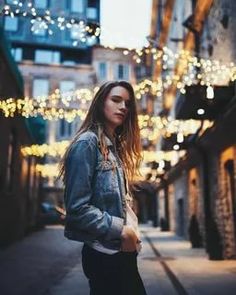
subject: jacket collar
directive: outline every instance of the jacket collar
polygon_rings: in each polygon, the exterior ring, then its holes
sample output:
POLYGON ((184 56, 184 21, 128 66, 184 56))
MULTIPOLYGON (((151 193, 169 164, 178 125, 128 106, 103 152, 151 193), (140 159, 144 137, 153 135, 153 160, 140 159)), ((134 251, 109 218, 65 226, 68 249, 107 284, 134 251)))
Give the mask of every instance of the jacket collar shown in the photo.
POLYGON ((107 146, 113 146, 113 144, 109 137, 106 135, 105 136, 105 141, 107 146))

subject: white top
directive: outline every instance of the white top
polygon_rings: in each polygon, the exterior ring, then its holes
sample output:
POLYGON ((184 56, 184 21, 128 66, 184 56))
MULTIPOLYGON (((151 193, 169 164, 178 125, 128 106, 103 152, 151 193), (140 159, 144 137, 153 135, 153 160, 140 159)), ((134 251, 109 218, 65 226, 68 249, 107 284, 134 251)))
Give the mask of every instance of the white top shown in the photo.
MULTIPOLYGON (((136 215, 132 209, 127 202, 126 221, 126 225, 131 227, 135 232, 138 238, 139 240, 140 238, 140 233, 138 227, 138 219, 136 215)), ((121 251, 119 250, 114 250, 106 248, 100 243, 97 240, 92 242, 87 243, 87 245, 96 250, 103 253, 111 255, 117 253, 121 251)), ((137 243, 137 246, 136 249, 138 253, 141 249, 141 244, 139 243, 137 243)))

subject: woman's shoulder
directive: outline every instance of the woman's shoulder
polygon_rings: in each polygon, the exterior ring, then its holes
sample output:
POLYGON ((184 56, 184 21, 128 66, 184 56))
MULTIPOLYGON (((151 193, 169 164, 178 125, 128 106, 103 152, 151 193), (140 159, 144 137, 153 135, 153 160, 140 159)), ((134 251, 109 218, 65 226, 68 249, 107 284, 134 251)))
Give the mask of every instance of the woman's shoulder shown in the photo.
POLYGON ((95 132, 91 131, 92 130, 88 130, 80 134, 77 140, 78 141, 90 141, 95 142, 99 139, 98 138, 95 132))
POLYGON ((97 137, 96 133, 90 130, 87 130, 80 134, 76 141, 74 142, 73 146, 76 147, 79 143, 84 142, 85 142, 90 145, 97 145, 98 141, 98 137, 97 137))
POLYGON ((69 153, 70 155, 72 154, 79 153, 83 150, 87 150, 90 146, 90 150, 96 148, 98 140, 97 139, 97 135, 92 131, 86 131, 82 133, 81 133, 77 139, 72 145, 69 153))

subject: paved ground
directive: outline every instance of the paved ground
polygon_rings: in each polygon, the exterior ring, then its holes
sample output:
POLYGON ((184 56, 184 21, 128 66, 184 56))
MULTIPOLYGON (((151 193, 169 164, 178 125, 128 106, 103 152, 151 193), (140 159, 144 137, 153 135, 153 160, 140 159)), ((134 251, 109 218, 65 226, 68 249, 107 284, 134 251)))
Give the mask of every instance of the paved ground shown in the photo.
POLYGON ((236 295, 236 260, 212 261, 209 260, 204 249, 191 249, 190 243, 177 237, 173 233, 167 232, 161 232, 158 230, 145 226, 141 226, 141 229, 144 235, 148 237, 155 248, 161 255, 159 262, 164 264, 164 268, 167 267, 166 272, 170 272, 169 276, 176 288, 177 294, 206 295, 236 295))
MULTIPOLYGON (((0 295, 84 295, 89 294, 87 281, 82 271, 80 252, 82 244, 66 240, 63 236, 63 229, 62 226, 50 227, 32 234, 21 241, 4 250, 0 251, 0 295)), ((142 225, 141 228, 143 244, 143 248, 138 260, 140 272, 144 282, 148 295, 160 294, 173 295, 177 294, 204 295, 216 295, 221 294, 226 295, 236 294, 236 260, 220 261, 209 261, 205 253, 204 249, 191 249, 189 243, 178 238, 171 233, 165 233, 161 232, 157 229, 142 225)))
POLYGON ((0 251, 0 295, 36 295, 47 294, 52 286, 63 280, 64 276, 77 264, 80 263, 80 252, 81 244, 64 239, 63 234, 63 230, 61 226, 56 226, 52 227, 49 227, 43 230, 33 233, 22 240, 16 243, 4 250, 0 251))

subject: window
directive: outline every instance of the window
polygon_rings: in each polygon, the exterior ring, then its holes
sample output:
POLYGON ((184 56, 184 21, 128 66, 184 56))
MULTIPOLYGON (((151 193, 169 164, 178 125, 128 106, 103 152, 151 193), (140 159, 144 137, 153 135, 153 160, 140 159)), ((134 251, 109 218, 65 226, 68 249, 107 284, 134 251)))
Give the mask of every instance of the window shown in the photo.
POLYGON ((72 60, 64 60, 63 63, 63 65, 69 66, 73 66, 76 65, 76 62, 72 60))
POLYGON ((59 136, 62 137, 67 137, 71 136, 72 132, 72 125, 71 121, 70 123, 68 122, 64 119, 60 119, 60 127, 59 125, 60 132, 59 136))
POLYGON ((22 61, 22 48, 13 48, 11 50, 12 56, 13 56, 15 61, 18 62, 22 61))
POLYGON ((12 17, 7 16, 5 17, 4 28, 5 30, 11 32, 16 32, 18 29, 18 18, 16 17, 12 18, 12 17))
POLYGON ((44 50, 36 50, 35 55, 35 62, 40 63, 60 63, 60 52, 56 51, 44 50))
POLYGON ((72 26, 70 31, 70 35, 71 39, 76 40, 80 39, 83 35, 84 34, 82 28, 83 27, 81 27, 77 24, 76 24, 72 26))
POLYGON ((118 64, 116 68, 115 77, 115 79, 120 79, 129 80, 129 65, 125 64, 118 64))
POLYGON ((90 36, 92 37, 87 37, 87 44, 88 46, 92 46, 96 44, 97 42, 97 38, 94 36, 90 36))
MULTIPOLYGON (((68 96, 68 91, 69 93, 75 90, 75 81, 65 80, 60 82, 60 90, 62 99, 68 96)), ((72 132, 72 123, 67 122, 65 119, 61 119, 60 121, 59 132, 59 136, 62 137, 67 137, 71 136, 72 132)))
POLYGON ((90 19, 97 19, 97 9, 92 7, 88 7, 86 11, 87 15, 87 18, 90 19))
POLYGON ((71 12, 79 13, 83 13, 84 9, 84 0, 71 0, 71 12))
POLYGON ((65 81, 61 81, 60 84, 60 92, 63 93, 70 92, 75 90, 75 82, 73 81, 67 80, 63 80, 65 81))
POLYGON ((48 8, 48 0, 34 0, 34 7, 36 8, 43 9, 48 8))
POLYGON ((66 127, 66 123, 65 119, 61 119, 60 122, 60 136, 63 137, 65 136, 66 132, 65 131, 66 127))
POLYGON ((100 62, 99 65, 99 77, 101 80, 105 80, 107 77, 107 64, 104 62, 100 62))
POLYGON ((49 92, 49 81, 46 79, 41 78, 37 78, 33 80, 33 85, 32 94, 33 98, 36 98, 40 96, 47 96, 49 92))
POLYGON ((123 79, 124 75, 124 66, 119 64, 118 67, 118 79, 123 79))
POLYGON ((32 32, 33 35, 42 37, 46 36, 47 30, 47 26, 46 22, 42 21, 35 20, 34 23, 33 23, 31 28, 32 32))
POLYGON ((64 98, 68 95, 68 92, 71 92, 75 90, 75 82, 73 81, 67 80, 62 81, 60 83, 60 87, 61 97, 64 98))

